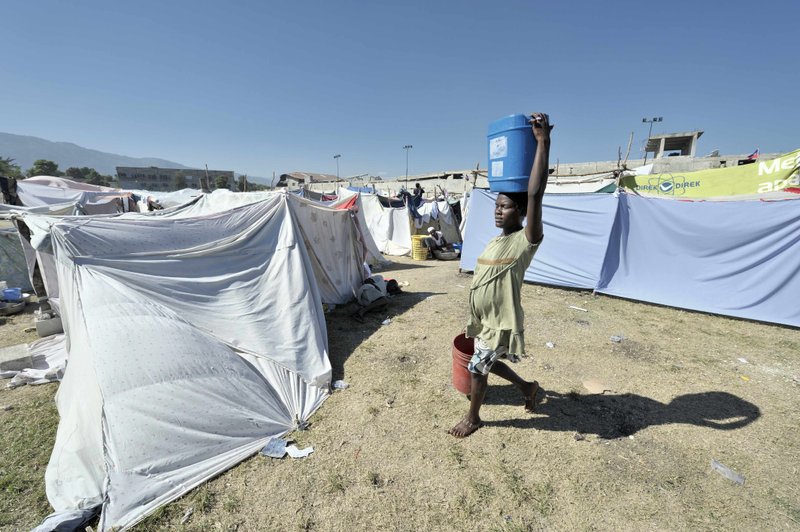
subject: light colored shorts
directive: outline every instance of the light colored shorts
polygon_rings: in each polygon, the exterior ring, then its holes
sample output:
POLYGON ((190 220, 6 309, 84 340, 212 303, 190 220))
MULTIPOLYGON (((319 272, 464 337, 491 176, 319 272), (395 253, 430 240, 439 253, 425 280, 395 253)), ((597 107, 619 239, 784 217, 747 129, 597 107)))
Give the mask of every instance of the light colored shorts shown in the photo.
POLYGON ((492 367, 498 358, 507 358, 508 350, 506 346, 499 346, 495 351, 490 347, 480 338, 476 337, 474 344, 474 353, 467 367, 471 373, 483 375, 488 375, 492 367))

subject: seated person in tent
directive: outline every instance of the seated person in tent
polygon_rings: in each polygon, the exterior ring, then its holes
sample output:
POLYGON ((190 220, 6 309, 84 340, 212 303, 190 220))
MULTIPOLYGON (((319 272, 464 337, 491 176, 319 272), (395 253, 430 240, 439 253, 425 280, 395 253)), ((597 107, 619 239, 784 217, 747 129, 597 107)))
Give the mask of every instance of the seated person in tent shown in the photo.
POLYGON ((447 243, 441 231, 437 231, 432 227, 428 227, 427 231, 429 236, 423 239, 423 245, 427 247, 433 256, 435 251, 441 251, 446 249, 447 243))
POLYGON ((489 372, 515 384, 522 394, 526 411, 533 412, 539 382, 524 380, 499 358, 511 358, 524 354, 524 315, 521 303, 521 290, 525 272, 529 266, 543 238, 542 203, 548 176, 551 125, 546 114, 534 113, 530 120, 537 146, 528 184, 527 192, 499 193, 495 202, 494 225, 503 232, 489 242, 477 261, 470 290, 469 303, 470 314, 466 329, 466 336, 474 338, 474 354, 467 367, 471 377, 470 406, 468 412, 448 433, 459 438, 467 437, 483 426, 479 413, 486 393, 489 372), (523 227, 523 218, 527 218, 527 225, 523 227))
POLYGON ((386 280, 380 275, 375 275, 366 279, 358 291, 356 298, 358 304, 360 308, 350 316, 358 321, 363 322, 364 315, 369 312, 385 308, 389 302, 389 295, 397 294, 401 292, 399 285, 395 279, 386 280))

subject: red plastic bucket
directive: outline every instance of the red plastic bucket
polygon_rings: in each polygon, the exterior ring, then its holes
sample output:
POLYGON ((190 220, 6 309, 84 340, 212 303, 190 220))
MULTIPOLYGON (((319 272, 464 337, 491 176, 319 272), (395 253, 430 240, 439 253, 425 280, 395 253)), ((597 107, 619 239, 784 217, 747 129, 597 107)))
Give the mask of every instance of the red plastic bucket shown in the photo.
POLYGON ((463 332, 453 339, 452 356, 452 385, 460 392, 467 395, 471 394, 471 375, 467 368, 468 364, 472 357, 474 352, 474 339, 466 337, 463 332))

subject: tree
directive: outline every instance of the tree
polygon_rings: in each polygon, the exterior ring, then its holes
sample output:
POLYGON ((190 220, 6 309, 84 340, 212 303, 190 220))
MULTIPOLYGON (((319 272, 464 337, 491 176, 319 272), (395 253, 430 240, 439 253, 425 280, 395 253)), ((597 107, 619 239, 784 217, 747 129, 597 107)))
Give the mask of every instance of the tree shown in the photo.
POLYGON ((84 176, 88 184, 104 186, 108 183, 108 179, 107 179, 94 169, 90 169, 84 176))
POLYGON ((33 165, 27 172, 28 177, 41 175, 52 176, 60 176, 64 174, 59 171, 57 163, 49 160, 39 159, 40 160, 35 160, 33 165))
POLYGON ((185 175, 182 171, 178 171, 173 178, 173 187, 177 190, 179 190, 187 188, 187 183, 185 175))
POLYGON ((0 157, 0 176, 14 178, 23 178, 19 165, 14 164, 14 158, 6 158, 0 157))
POLYGON ((247 185, 249 185, 249 183, 247 183, 247 175, 241 175, 237 180, 237 187, 236 187, 239 192, 243 192, 246 191, 247 185))
POLYGON ((228 187, 228 178, 229 177, 220 175, 215 178, 215 184, 216 188, 221 189, 227 189, 228 187))
POLYGON ((72 179, 82 180, 85 179, 85 175, 80 168, 74 167, 69 167, 65 172, 66 176, 72 179))

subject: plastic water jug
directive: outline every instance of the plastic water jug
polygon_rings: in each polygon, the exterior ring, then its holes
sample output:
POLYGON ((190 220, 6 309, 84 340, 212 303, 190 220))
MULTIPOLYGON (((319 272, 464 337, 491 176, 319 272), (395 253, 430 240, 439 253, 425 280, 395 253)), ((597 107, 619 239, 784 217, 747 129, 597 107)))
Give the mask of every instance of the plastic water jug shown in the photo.
POLYGON ((489 189, 494 192, 527 192, 527 186, 536 149, 536 142, 529 121, 529 116, 522 114, 513 114, 496 120, 489 125, 488 134, 488 152, 489 156, 488 173, 489 189))
POLYGON ((3 299, 10 301, 19 301, 22 299, 22 295, 21 288, 7 288, 3 290, 3 299))

